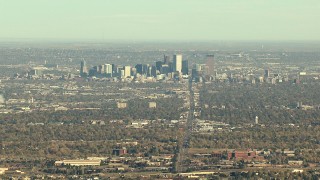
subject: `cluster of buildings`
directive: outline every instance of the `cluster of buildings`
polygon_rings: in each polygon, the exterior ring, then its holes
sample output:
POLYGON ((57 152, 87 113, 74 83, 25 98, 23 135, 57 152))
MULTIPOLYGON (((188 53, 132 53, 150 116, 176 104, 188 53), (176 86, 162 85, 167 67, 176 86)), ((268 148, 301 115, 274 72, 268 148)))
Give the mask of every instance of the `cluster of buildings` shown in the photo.
MULTIPOLYGON (((81 61, 80 72, 80 76, 84 78, 112 81, 119 82, 119 81, 132 82, 153 82, 158 81, 165 82, 169 82, 178 80, 191 78, 194 82, 203 82, 212 81, 236 83, 249 83, 253 84, 258 83, 266 83, 275 84, 289 81, 289 79, 298 84, 306 79, 319 79, 319 73, 310 70, 310 72, 302 71, 298 67, 284 66, 278 63, 267 64, 268 68, 264 69, 260 67, 254 67, 245 62, 241 63, 232 59, 233 58, 227 56, 221 57, 218 55, 221 60, 216 62, 214 54, 207 54, 204 59, 201 59, 200 63, 190 63, 189 61, 183 58, 182 54, 176 54, 171 57, 167 55, 164 55, 163 60, 154 62, 156 64, 136 64, 135 66, 110 64, 102 64, 94 66, 90 68, 85 60, 81 61), (231 63, 223 58, 231 58, 231 63), (273 71, 272 73, 269 68, 273 71)), ((74 70, 74 66, 68 67, 59 66, 54 64, 45 64, 34 67, 24 74, 16 73, 12 79, 40 79, 55 80, 59 79, 66 80, 78 80, 78 76, 74 70), (52 74, 53 70, 58 72, 56 74, 52 74)))
MULTIPOLYGON (((173 57, 173 61, 171 61, 169 56, 165 55, 163 61, 156 61, 155 65, 145 64, 137 64, 133 67, 126 65, 125 66, 112 64, 104 64, 92 67, 88 70, 86 61, 81 61, 80 74, 81 77, 114 78, 126 79, 130 79, 137 78, 135 79, 144 78, 149 78, 147 77, 155 78, 158 80, 167 79, 171 79, 188 78, 190 73, 189 72, 189 64, 188 60, 183 60, 182 54, 174 54, 173 57)), ((193 78, 198 78, 201 76, 206 75, 213 74, 213 67, 210 67, 210 64, 213 64, 213 55, 208 55, 209 59, 210 59, 207 64, 195 64, 192 70, 192 74, 193 78)))
POLYGON ((214 168, 229 169, 238 167, 240 165, 236 162, 241 162, 245 163, 247 167, 277 167, 281 168, 292 167, 302 167, 305 162, 299 158, 296 154, 294 150, 289 150, 283 149, 285 150, 278 149, 274 150, 268 149, 261 150, 253 149, 245 149, 241 150, 237 149, 230 149, 224 150, 216 149, 211 152, 205 153, 193 153, 191 158, 190 167, 192 167, 199 170, 204 169, 209 167, 214 168), (276 156, 281 156, 287 160, 280 164, 271 164, 267 157, 274 157, 276 156), (218 161, 208 161, 208 159, 215 159, 218 161))
POLYGON ((229 124, 228 124, 221 122, 214 121, 210 120, 204 120, 196 119, 195 122, 195 126, 193 130, 193 131, 198 132, 210 132, 218 130, 225 130, 230 129, 230 128, 229 124))
MULTIPOLYGON (((124 109, 128 107, 128 103, 126 102, 117 102, 117 108, 120 109, 124 109)), ((152 109, 153 108, 157 108, 157 103, 155 102, 148 102, 148 107, 152 109)))
MULTIPOLYGON (((81 61, 80 76, 85 78, 89 77, 104 78, 110 78, 115 81, 122 80, 142 80, 146 79, 163 80, 178 80, 182 78, 191 78, 194 82, 210 81, 249 82, 253 84, 258 83, 263 83, 263 82, 275 84, 289 81, 289 78, 287 74, 283 75, 276 73, 271 73, 269 69, 265 69, 263 74, 258 76, 252 72, 243 74, 241 67, 238 73, 233 72, 232 69, 237 67, 226 67, 226 69, 218 71, 218 70, 215 66, 214 54, 210 54, 206 55, 206 61, 202 64, 197 63, 190 65, 188 60, 183 60, 183 56, 180 54, 174 54, 171 62, 170 56, 164 55, 163 61, 156 61, 154 65, 146 64, 136 64, 134 67, 126 65, 125 66, 112 64, 101 64, 88 69, 86 61, 81 61), (225 73, 228 68, 230 73, 225 73)), ((300 77, 305 76, 304 71, 295 76, 294 83, 300 83, 300 77)))
POLYGON ((177 54, 173 56, 173 61, 170 61, 170 57, 165 55, 163 61, 157 61, 155 65, 143 64, 138 64, 133 67, 126 65, 124 66, 112 64, 106 64, 95 66, 90 69, 87 68, 86 60, 81 62, 80 75, 82 77, 96 77, 119 78, 123 79, 128 78, 144 76, 145 77, 156 77, 159 79, 167 77, 175 77, 183 75, 188 75, 188 61, 182 59, 182 54, 177 54))
MULTIPOLYGON (((89 157, 86 159, 61 160, 59 160, 54 163, 57 168, 62 168, 66 166, 88 166, 93 168, 91 169, 97 169, 95 168, 101 169, 105 172, 120 172, 133 171, 137 172, 144 171, 155 171, 164 172, 162 171, 168 172, 171 170, 173 163, 172 159, 174 155, 172 154, 162 154, 157 156, 145 157, 138 157, 122 156, 127 154, 125 153, 121 154, 117 154, 113 157, 89 157)), ((122 149, 118 149, 114 151, 122 151, 122 149)))

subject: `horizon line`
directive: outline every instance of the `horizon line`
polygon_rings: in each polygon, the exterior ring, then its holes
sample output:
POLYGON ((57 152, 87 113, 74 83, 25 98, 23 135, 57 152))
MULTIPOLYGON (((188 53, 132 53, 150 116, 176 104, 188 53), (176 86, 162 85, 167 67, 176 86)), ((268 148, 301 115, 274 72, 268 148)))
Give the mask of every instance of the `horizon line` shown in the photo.
POLYGON ((183 39, 147 39, 149 40, 138 39, 132 40, 134 39, 107 39, 109 40, 103 39, 80 39, 82 38, 76 39, 70 38, 70 39, 48 38, 0 38, 0 43, 4 43, 17 42, 21 41, 22 42, 37 43, 41 42, 42 43, 92 43, 160 43, 213 43, 234 42, 250 42, 250 43, 254 42, 259 43, 263 42, 270 43, 270 42, 277 43, 299 42, 312 43, 320 43, 320 40, 309 40, 289 39, 285 40, 285 39, 279 40, 269 39, 271 40, 263 39, 250 40, 242 39, 235 40, 229 39, 221 39, 209 40, 197 39, 199 40, 193 39, 189 39, 191 40, 186 39, 182 40, 183 39))

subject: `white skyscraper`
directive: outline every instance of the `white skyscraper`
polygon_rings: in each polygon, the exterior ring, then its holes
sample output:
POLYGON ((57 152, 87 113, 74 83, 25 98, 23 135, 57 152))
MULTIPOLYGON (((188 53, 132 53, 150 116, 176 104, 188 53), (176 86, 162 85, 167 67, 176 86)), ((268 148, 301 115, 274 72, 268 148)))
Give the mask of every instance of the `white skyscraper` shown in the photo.
POLYGON ((104 67, 105 73, 108 75, 112 75, 112 65, 110 64, 105 64, 104 67))
POLYGON ((131 67, 129 66, 124 66, 124 74, 125 78, 132 76, 131 75, 131 67))
POLYGON ((173 70, 176 71, 180 72, 181 74, 182 68, 182 56, 181 54, 177 54, 173 56, 173 70))

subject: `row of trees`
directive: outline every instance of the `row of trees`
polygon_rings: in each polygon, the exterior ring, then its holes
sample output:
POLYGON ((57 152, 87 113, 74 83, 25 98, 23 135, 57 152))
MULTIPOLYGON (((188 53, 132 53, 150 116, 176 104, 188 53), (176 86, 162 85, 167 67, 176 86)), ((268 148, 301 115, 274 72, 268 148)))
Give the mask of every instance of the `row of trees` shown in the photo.
POLYGON ((261 123, 297 123, 305 121, 319 121, 320 111, 318 107, 320 106, 320 91, 317 90, 320 88, 320 83, 306 84, 299 84, 281 83, 283 84, 272 85, 266 84, 248 85, 234 84, 236 85, 224 84, 220 84, 206 85, 204 89, 201 91, 202 117, 204 119, 210 119, 227 122, 228 123, 234 124, 246 122, 254 122, 255 117, 258 116, 261 123), (297 109, 298 101, 305 105, 313 106, 314 108, 310 110, 305 110, 297 109))
MULTIPOLYGON (((294 158, 297 159, 303 160, 307 162, 319 162, 320 160, 319 152, 316 150, 320 148, 320 141, 318 140, 319 134, 320 126, 316 126, 312 127, 306 126, 294 127, 288 126, 284 127, 270 126, 264 127, 256 126, 254 127, 248 127, 244 129, 243 128, 230 131, 217 131, 213 133, 206 133, 198 134, 194 133, 191 140, 191 146, 197 148, 204 148, 227 149, 246 149, 250 148, 259 149, 270 149, 275 152, 278 149, 282 150, 285 149, 299 150, 294 158)), ((281 163, 278 155, 274 160, 281 163)))
POLYGON ((111 124, 101 126, 83 125, 58 125, 36 126, 14 125, 0 125, 0 154, 6 157, 51 157, 85 157, 88 155, 111 155, 113 147, 114 148, 123 146, 128 148, 130 154, 139 154, 156 155, 165 153, 172 153, 176 145, 177 138, 180 132, 175 130, 175 127, 170 128, 156 127, 145 129, 139 129, 125 128, 124 125, 111 124), (120 144, 127 141, 138 141, 138 146, 120 144))

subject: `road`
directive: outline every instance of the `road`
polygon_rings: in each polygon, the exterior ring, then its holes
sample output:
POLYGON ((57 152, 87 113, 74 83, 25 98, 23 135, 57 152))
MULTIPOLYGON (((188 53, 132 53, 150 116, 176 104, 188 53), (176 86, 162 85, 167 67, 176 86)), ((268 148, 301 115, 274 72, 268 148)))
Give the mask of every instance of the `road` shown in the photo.
POLYGON ((189 93, 189 98, 190 104, 187 121, 184 133, 182 139, 183 142, 182 143, 178 143, 179 145, 178 150, 176 156, 177 156, 176 167, 176 172, 180 173, 183 172, 184 172, 188 169, 183 164, 184 161, 187 156, 189 147, 190 147, 190 141, 192 133, 193 124, 194 118, 194 112, 195 108, 194 97, 194 93, 192 87, 192 81, 189 81, 188 85, 189 93))

